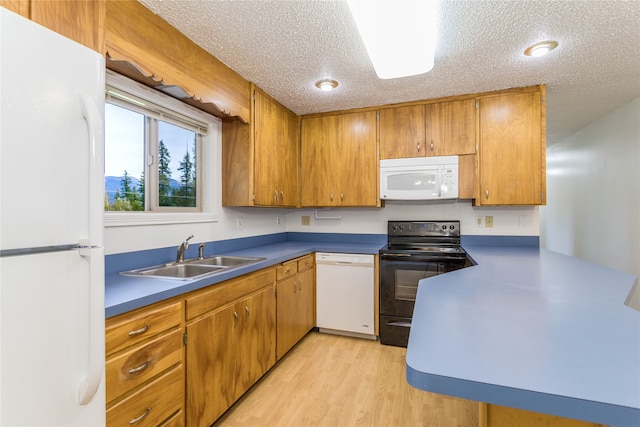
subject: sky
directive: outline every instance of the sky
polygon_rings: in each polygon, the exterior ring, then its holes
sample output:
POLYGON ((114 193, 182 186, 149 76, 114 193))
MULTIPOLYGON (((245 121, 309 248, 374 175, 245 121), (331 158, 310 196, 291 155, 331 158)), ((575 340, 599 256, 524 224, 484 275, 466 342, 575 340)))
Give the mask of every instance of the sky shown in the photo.
MULTIPOLYGON (((144 168, 144 115, 130 110, 106 103, 105 108, 106 121, 105 130, 105 176, 122 176, 125 170, 133 177, 140 178, 144 168)), ((159 122, 159 139, 163 140, 171 155, 170 167, 173 179, 179 180, 180 174, 178 170, 179 164, 187 150, 191 149, 194 136, 194 132, 179 127, 165 122, 159 122)), ((190 155, 194 154, 190 151, 190 155)))

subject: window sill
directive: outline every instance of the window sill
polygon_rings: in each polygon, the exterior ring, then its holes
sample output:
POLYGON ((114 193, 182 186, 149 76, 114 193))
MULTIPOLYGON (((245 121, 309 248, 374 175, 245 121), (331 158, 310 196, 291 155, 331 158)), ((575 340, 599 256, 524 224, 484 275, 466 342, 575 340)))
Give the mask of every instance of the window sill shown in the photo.
POLYGON ((118 227, 135 226, 154 225, 177 224, 193 223, 218 222, 218 217, 211 213, 167 213, 145 212, 134 213, 110 212, 104 212, 104 227, 118 227))

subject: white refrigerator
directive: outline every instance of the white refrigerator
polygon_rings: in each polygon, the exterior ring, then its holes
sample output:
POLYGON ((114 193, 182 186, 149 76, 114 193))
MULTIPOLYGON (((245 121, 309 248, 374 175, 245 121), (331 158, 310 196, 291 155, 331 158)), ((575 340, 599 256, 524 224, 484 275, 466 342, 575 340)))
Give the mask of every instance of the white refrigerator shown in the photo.
POLYGON ((0 7, 0 426, 100 426, 105 424, 104 357, 104 251, 103 247, 104 103, 104 59, 97 53, 0 7))

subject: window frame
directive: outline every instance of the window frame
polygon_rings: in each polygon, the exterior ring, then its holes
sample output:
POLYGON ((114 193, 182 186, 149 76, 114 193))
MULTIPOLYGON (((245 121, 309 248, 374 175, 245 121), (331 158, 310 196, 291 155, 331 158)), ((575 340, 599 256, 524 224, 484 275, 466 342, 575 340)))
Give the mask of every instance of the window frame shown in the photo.
POLYGON ((220 119, 186 104, 178 100, 109 70, 106 71, 106 85, 147 102, 151 103, 164 109, 170 114, 181 116, 206 126, 206 135, 201 135, 200 148, 201 163, 198 172, 198 191, 201 195, 201 208, 199 212, 161 208, 157 210, 139 211, 104 211, 104 223, 105 227, 193 223, 212 222, 219 222, 220 190, 221 186, 220 157, 222 124, 220 119))

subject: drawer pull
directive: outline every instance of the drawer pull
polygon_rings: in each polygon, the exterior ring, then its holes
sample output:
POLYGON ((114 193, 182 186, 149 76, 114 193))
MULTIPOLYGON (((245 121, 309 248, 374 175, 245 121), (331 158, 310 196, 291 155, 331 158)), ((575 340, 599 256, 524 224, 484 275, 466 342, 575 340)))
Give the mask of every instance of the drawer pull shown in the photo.
POLYGON ((138 335, 147 332, 150 328, 150 326, 152 325, 148 324, 147 325, 140 329, 132 331, 131 331, 127 334, 130 336, 138 335))
POLYGON ((146 409, 146 410, 143 414, 136 418, 130 420, 129 422, 130 426, 132 424, 134 424, 142 420, 150 413, 152 408, 150 407, 146 409))
POLYGON ((148 360, 143 364, 135 368, 130 369, 128 372, 130 374, 138 373, 138 372, 142 371, 148 367, 151 363, 152 362, 148 360))

